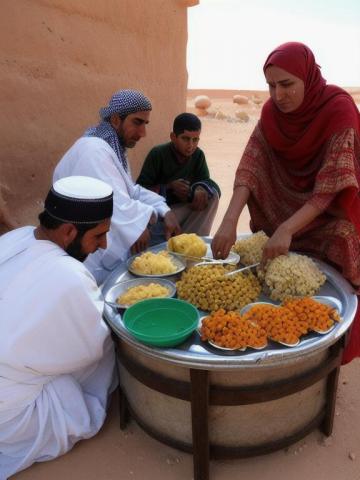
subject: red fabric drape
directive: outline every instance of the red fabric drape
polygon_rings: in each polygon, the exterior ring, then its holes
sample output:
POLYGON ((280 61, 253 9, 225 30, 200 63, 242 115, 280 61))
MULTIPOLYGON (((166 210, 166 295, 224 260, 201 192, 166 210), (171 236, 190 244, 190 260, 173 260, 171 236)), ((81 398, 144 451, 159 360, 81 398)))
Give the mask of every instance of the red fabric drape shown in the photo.
MULTIPOLYGON (((313 185, 322 161, 321 151, 333 135, 347 128, 353 128, 360 137, 360 114, 351 96, 339 87, 328 85, 322 75, 311 50, 303 43, 291 42, 279 46, 268 57, 264 65, 264 71, 271 65, 277 66, 303 80, 305 88, 303 101, 299 108, 289 113, 284 113, 279 110, 271 98, 265 104, 261 112, 260 126, 267 141, 275 153, 275 157, 292 178, 294 186, 300 189, 313 185)), ((360 209, 359 188, 350 188, 340 193, 337 202, 344 210, 360 234, 360 209)), ((360 186, 360 166, 357 170, 357 181, 360 186)))
MULTIPOLYGON (((357 135, 360 136, 360 116, 359 111, 351 96, 341 88, 326 84, 312 52, 306 45, 296 42, 290 42, 279 46, 268 56, 263 67, 264 73, 270 65, 276 66, 304 81, 304 98, 302 104, 295 111, 288 113, 281 112, 271 98, 264 104, 259 125, 266 140, 274 153, 273 157, 286 172, 291 182, 291 187, 300 192, 311 189, 315 184, 316 177, 322 165, 323 157, 322 153, 332 136, 348 128, 354 129, 357 135)), ((345 213, 360 235, 360 200, 359 196, 360 174, 359 158, 355 167, 355 174, 358 185, 346 188, 337 194, 335 202, 345 213)), ((350 340, 346 348, 343 359, 343 363, 347 363, 360 354, 360 306, 356 314, 351 333, 350 340)))

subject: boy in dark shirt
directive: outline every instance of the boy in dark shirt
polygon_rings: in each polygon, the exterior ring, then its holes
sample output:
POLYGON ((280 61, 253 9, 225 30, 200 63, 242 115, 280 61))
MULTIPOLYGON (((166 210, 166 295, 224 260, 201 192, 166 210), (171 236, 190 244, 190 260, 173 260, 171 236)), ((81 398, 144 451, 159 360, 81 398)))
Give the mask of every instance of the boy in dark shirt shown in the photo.
MULTIPOLYGON (((168 204, 176 216, 183 233, 195 233, 201 236, 209 235, 218 206, 220 191, 219 187, 210 177, 204 153, 198 146, 201 130, 201 122, 196 115, 189 113, 182 113, 175 118, 172 131, 170 135, 171 142, 153 147, 147 156, 137 181, 140 185, 164 196, 168 204)), ((159 221, 154 230, 158 233, 162 230, 159 221)))

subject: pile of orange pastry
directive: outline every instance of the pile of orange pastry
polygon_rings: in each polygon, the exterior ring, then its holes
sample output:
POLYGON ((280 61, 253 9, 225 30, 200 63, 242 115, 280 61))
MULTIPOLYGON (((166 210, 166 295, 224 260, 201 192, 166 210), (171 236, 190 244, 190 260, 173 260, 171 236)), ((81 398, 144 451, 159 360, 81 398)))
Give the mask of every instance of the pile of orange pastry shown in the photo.
POLYGON ((279 307, 268 304, 260 304, 252 306, 247 312, 241 315, 237 312, 226 312, 221 309, 202 320, 201 334, 203 340, 209 340, 221 347, 230 348, 244 348, 248 347, 259 348, 266 346, 267 338, 290 346, 298 344, 301 336, 311 331, 323 333, 329 330, 336 322, 340 321, 340 317, 336 309, 319 302, 309 297, 287 300, 279 307))
POLYGON ((223 309, 219 309, 202 320, 201 333, 201 337, 204 341, 209 340, 221 347, 225 348, 240 349, 244 349, 248 347, 259 348, 264 348, 267 344, 267 338, 266 331, 257 325, 247 321, 237 312, 233 311, 227 312, 223 309))

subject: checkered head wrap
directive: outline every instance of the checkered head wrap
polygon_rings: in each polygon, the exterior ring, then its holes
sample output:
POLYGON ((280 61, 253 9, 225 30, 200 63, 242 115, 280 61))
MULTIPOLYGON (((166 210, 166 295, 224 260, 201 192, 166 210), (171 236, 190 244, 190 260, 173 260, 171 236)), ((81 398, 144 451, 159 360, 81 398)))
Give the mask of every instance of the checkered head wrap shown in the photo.
POLYGON ((99 113, 102 120, 108 119, 112 114, 117 113, 122 117, 130 114, 142 111, 152 111, 152 106, 150 100, 142 93, 135 90, 125 89, 117 92, 112 96, 109 102, 109 105, 100 109, 99 113))
POLYGON ((145 95, 138 91, 129 89, 127 90, 121 90, 114 94, 111 98, 108 106, 100 109, 99 113, 102 121, 96 127, 91 127, 85 131, 84 136, 92 136, 103 139, 105 141, 112 147, 126 172, 129 171, 126 149, 121 143, 118 135, 109 122, 109 118, 112 114, 116 113, 123 117, 132 113, 143 111, 149 111, 153 109, 150 101, 145 95))

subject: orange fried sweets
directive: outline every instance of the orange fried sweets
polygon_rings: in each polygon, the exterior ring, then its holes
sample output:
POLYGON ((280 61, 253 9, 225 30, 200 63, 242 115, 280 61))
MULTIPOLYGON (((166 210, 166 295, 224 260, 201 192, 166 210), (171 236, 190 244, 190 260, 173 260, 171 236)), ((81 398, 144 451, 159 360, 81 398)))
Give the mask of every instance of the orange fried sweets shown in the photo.
POLYGON ((254 306, 246 312, 242 317, 246 320, 256 324, 265 331, 268 337, 273 340, 290 345, 297 344, 301 335, 307 333, 308 329, 306 323, 297 318, 295 314, 287 309, 270 305, 260 305, 262 304, 254 306))
POLYGON ((239 349, 248 347, 261 348, 267 345, 267 339, 265 330, 247 321, 237 312, 231 311, 226 313, 224 309, 220 309, 203 319, 201 329, 201 337, 204 341, 209 340, 221 347, 239 349))
POLYGON ((319 332, 324 332, 333 326, 335 321, 340 322, 340 317, 336 309, 321 303, 309 297, 305 297, 300 299, 290 299, 284 302, 284 308, 291 312, 308 325, 308 330, 318 331, 319 332))

